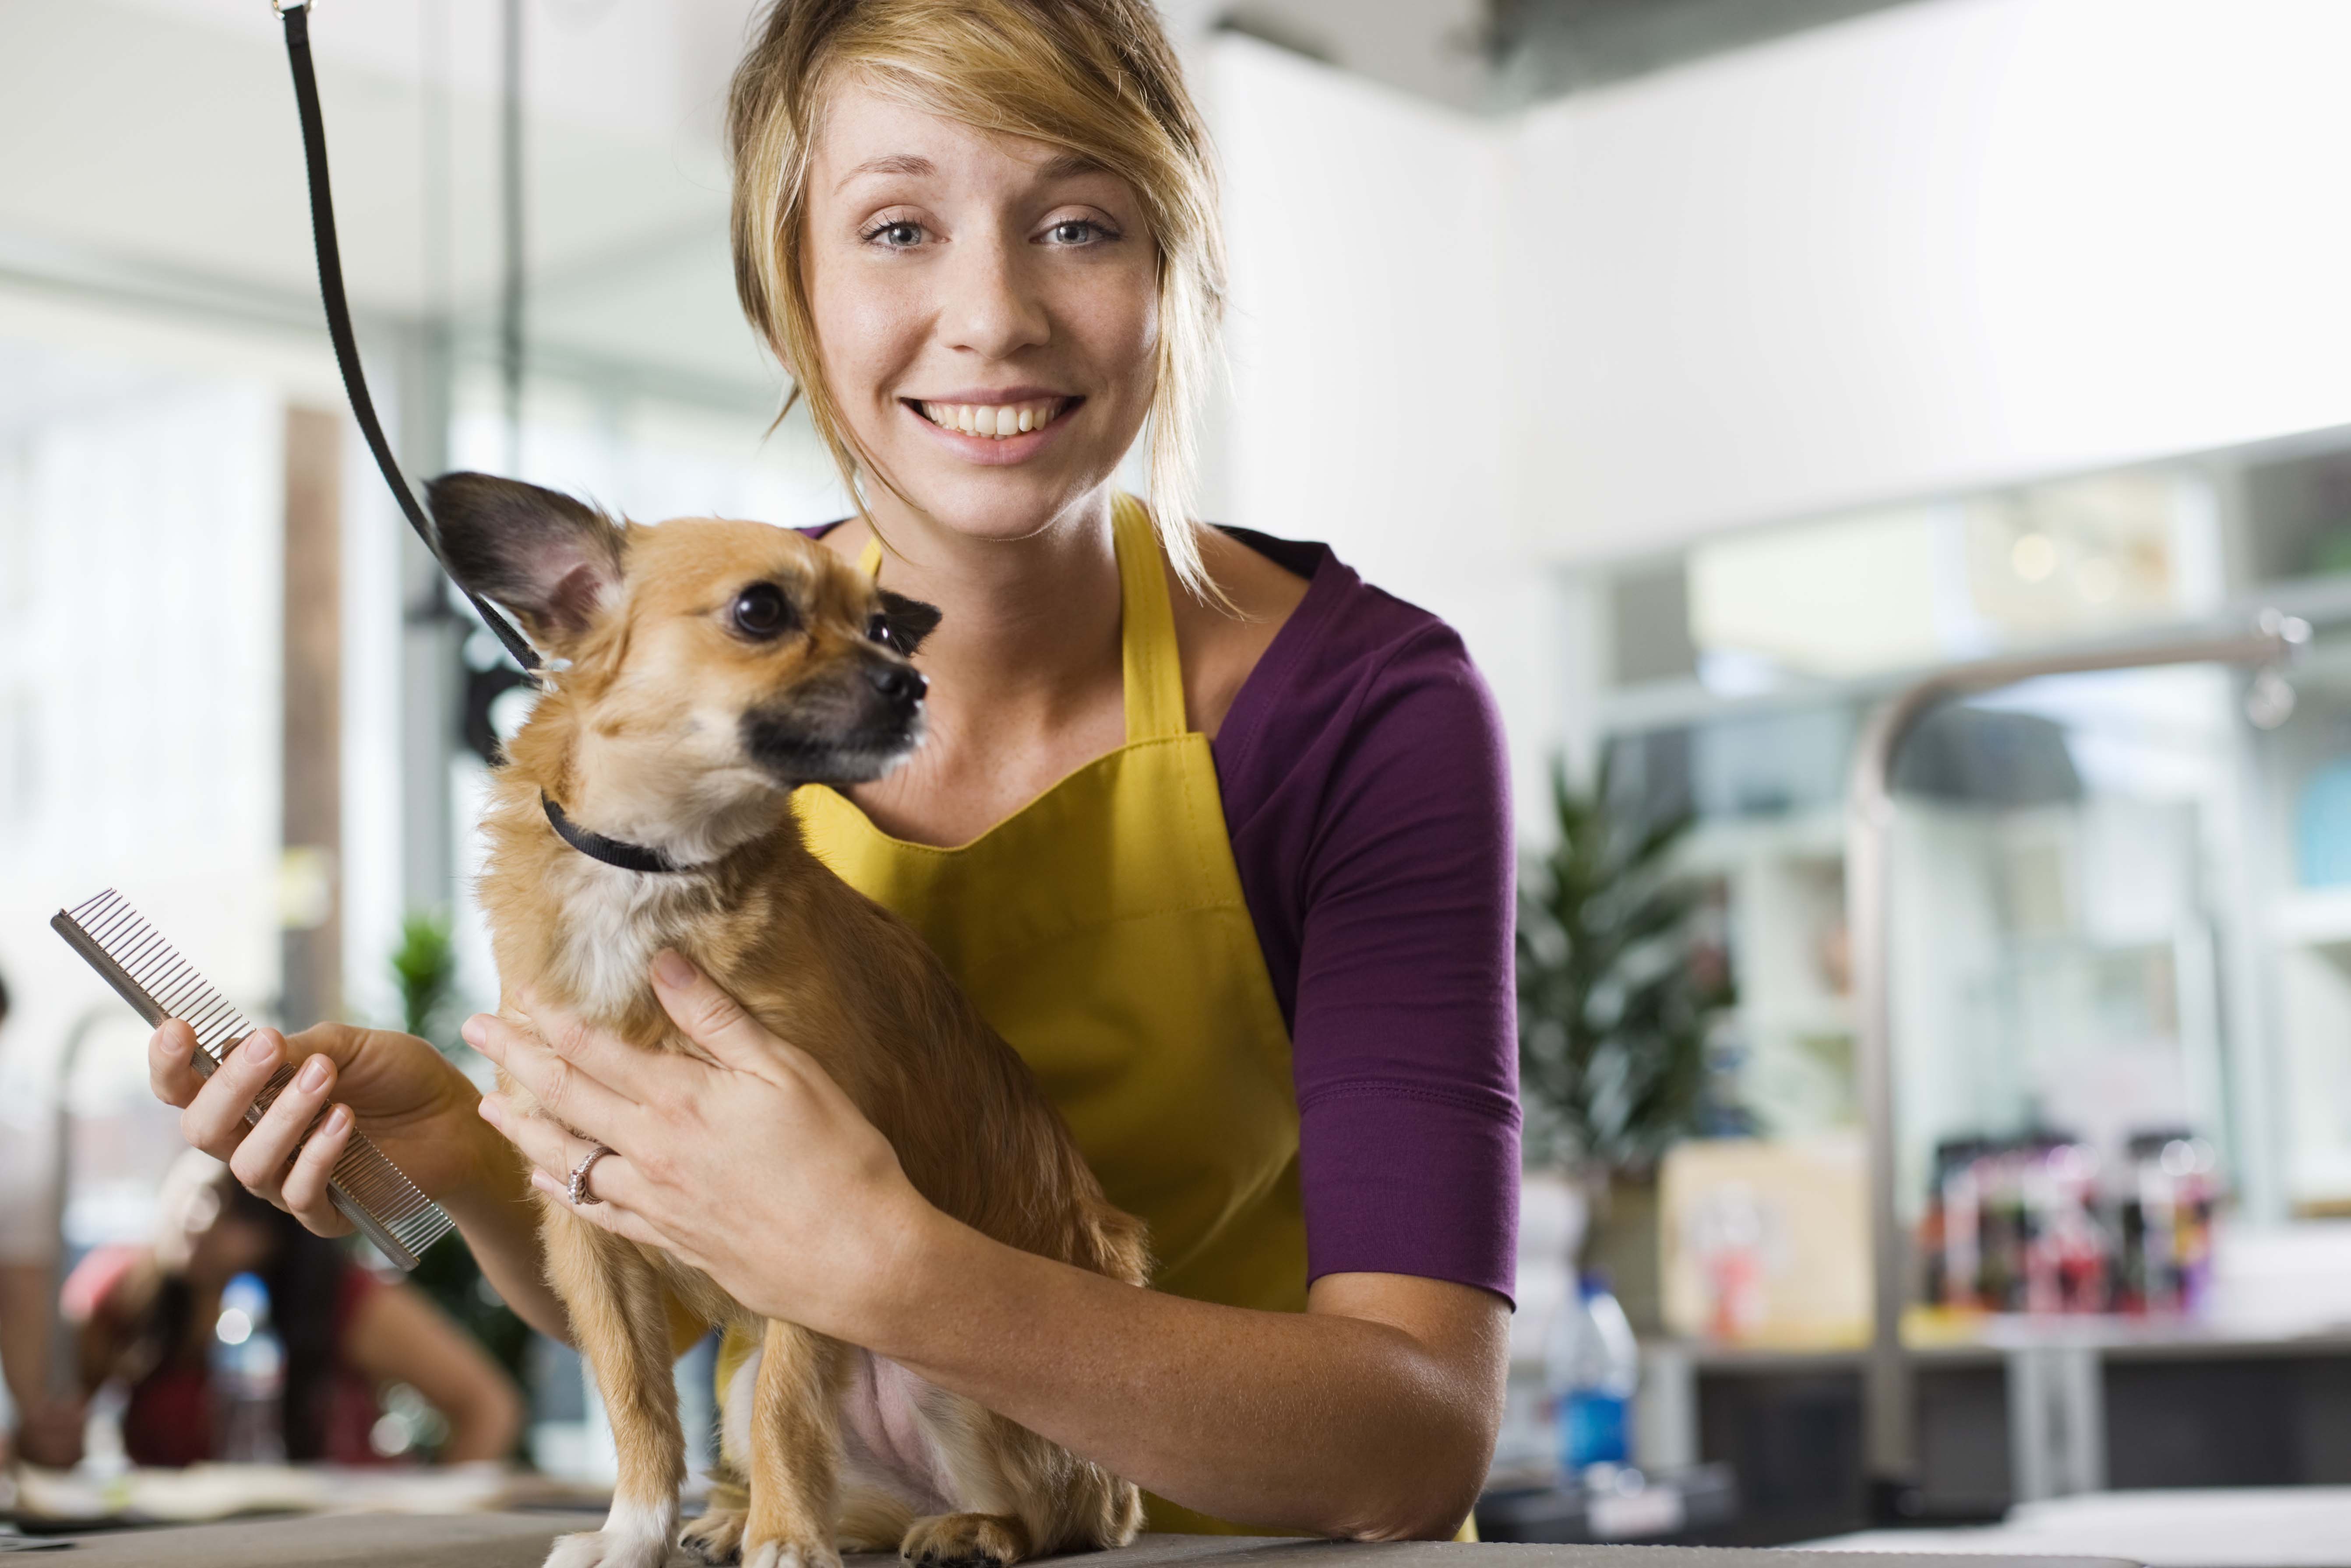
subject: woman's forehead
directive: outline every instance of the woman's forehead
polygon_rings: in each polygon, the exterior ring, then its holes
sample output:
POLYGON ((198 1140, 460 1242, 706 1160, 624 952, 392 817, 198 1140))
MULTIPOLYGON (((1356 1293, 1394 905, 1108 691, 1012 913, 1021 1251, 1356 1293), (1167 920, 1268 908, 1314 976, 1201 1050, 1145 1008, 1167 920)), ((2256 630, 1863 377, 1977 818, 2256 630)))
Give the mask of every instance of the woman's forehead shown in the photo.
POLYGON ((839 81, 830 91, 815 142, 811 172, 818 195, 853 195, 860 183, 935 181, 962 183, 976 179, 1040 185, 1090 177, 1123 185, 1095 160, 1053 142, 984 129, 931 110, 854 73, 839 81))

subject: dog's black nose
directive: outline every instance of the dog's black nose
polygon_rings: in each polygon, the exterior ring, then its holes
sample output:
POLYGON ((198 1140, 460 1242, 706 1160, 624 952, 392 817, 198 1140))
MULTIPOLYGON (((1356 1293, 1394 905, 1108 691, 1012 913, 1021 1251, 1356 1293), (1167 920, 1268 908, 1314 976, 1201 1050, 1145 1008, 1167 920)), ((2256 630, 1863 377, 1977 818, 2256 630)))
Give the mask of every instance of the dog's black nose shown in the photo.
POLYGON ((883 697, 893 702, 909 706, 922 700, 927 691, 927 680, 920 672, 903 664, 878 664, 868 668, 868 678, 883 697))

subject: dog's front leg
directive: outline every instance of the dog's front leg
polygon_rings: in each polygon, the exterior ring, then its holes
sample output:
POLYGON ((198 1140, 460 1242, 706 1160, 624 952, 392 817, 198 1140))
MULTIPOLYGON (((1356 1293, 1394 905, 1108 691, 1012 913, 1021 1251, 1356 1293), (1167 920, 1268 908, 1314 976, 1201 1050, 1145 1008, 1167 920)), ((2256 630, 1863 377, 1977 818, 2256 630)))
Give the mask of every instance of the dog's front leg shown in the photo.
POLYGON ((563 1536, 554 1544, 544 1568, 661 1568, 678 1529, 680 1488, 684 1478, 684 1442, 676 1405, 666 1306, 657 1273, 635 1249, 561 1211, 553 1212, 548 1237, 550 1274, 569 1312, 574 1339, 594 1372, 615 1442, 618 1462, 612 1504, 601 1531, 563 1536))
POLYGON ((846 1352, 838 1343, 793 1324, 769 1321, 765 1327, 749 1434, 749 1505, 741 1544, 742 1568, 841 1568, 834 1533, 838 1517, 839 1413, 848 1365, 846 1352))

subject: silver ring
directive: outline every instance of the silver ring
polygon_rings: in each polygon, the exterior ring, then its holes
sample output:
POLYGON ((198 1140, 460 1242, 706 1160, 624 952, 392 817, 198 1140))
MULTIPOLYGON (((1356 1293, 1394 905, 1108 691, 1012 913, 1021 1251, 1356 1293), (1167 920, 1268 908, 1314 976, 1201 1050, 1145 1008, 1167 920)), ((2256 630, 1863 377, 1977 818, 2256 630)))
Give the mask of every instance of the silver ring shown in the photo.
POLYGON ((614 1151, 599 1143, 586 1154, 569 1173, 567 1196, 569 1203, 578 1207, 603 1202, 588 1190, 589 1175, 597 1161, 614 1151))

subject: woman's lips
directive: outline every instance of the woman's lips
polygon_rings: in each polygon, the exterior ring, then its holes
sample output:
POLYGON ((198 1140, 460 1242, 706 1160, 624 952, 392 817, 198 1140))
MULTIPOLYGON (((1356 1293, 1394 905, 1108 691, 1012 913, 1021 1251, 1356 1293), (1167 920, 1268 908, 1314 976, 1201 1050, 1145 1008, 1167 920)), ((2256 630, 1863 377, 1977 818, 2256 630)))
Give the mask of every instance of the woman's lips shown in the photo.
POLYGON ((988 465, 1008 465, 1027 460, 1070 423, 1070 416, 1085 401, 1081 397, 1049 396, 998 402, 950 402, 946 401, 901 399, 902 405, 935 436, 946 443, 965 460, 988 465))

